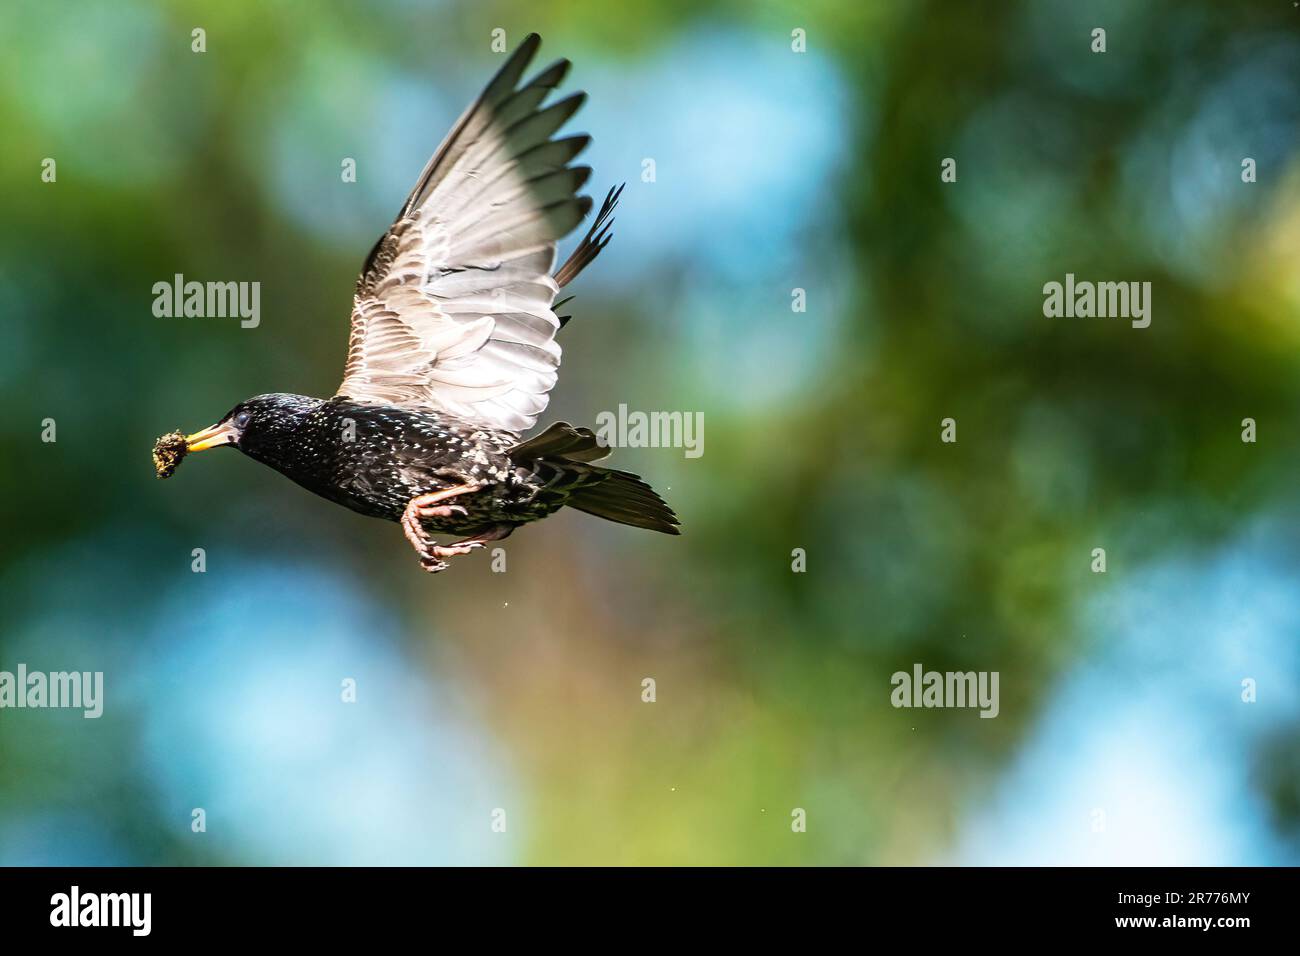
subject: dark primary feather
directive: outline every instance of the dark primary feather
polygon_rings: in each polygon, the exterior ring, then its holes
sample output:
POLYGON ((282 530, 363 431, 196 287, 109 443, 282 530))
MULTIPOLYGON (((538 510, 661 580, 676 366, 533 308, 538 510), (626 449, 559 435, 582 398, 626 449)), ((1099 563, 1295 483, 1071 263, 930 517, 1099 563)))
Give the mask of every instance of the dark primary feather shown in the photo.
POLYGON ((555 274, 556 284, 562 288, 570 282, 588 265, 595 259, 613 237, 608 232, 614 221, 611 217, 626 184, 622 184, 610 189, 595 220, 583 239, 563 265, 555 274))
MULTIPOLYGON (((596 258, 613 237, 609 232, 614 220, 610 218, 626 183, 610 189, 595 220, 585 236, 555 275, 557 286, 562 288, 574 279, 596 258)), ((571 318, 571 314, 557 315, 559 325, 562 329, 571 318)), ((575 297, 569 296, 553 304, 553 309, 558 310, 575 297)))

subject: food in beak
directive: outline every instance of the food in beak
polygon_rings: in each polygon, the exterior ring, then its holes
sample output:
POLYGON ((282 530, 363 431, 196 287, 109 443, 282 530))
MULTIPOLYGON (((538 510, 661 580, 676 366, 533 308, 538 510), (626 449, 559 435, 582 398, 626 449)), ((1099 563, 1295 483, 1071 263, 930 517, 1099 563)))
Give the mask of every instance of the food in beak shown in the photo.
POLYGON ((157 479, 166 479, 173 474, 188 451, 188 442, 186 436, 178 431, 174 431, 158 438, 153 449, 153 460, 157 479))

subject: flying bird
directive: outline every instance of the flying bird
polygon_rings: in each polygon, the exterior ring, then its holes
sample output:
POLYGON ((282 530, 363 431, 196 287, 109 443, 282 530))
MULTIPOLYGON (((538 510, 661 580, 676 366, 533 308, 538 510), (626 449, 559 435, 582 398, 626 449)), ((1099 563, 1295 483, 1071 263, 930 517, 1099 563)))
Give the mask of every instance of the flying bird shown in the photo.
POLYGON ((591 212, 592 200, 579 194, 592 170, 572 163, 591 140, 587 135, 556 135, 586 99, 582 92, 544 103, 569 71, 569 61, 559 60, 524 82, 525 73, 541 42, 535 33, 526 38, 463 114, 428 162, 392 225, 370 250, 356 285, 344 377, 335 396, 325 399, 282 393, 259 395, 237 404, 217 424, 193 434, 162 437, 154 452, 159 477, 168 477, 184 454, 230 445, 311 491, 362 514, 398 522, 426 571, 442 571, 450 557, 470 553, 566 506, 621 524, 677 535, 680 522, 664 500, 636 475, 593 464, 610 453, 591 430, 557 421, 530 439, 521 440, 545 410, 562 355, 556 336, 570 316, 556 316, 557 297, 606 247, 621 187, 610 190, 584 238, 559 269, 555 268, 557 244, 591 212), (432 535, 456 535, 462 540, 439 546, 432 535))

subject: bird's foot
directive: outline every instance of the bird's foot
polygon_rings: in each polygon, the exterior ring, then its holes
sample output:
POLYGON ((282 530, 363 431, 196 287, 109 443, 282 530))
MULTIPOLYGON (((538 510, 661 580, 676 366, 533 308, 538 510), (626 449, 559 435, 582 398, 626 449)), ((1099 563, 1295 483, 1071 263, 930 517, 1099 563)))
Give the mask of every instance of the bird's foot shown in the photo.
MULTIPOLYGON (((483 545, 465 546, 442 546, 435 544, 419 523, 418 518, 411 522, 403 521, 404 530, 420 558, 422 567, 427 571, 434 573, 444 570, 449 566, 443 559, 458 555, 470 553, 475 548, 483 545)), ((455 506, 445 506, 434 509, 425 509, 420 512, 421 517, 447 517, 456 513, 465 514, 465 509, 455 506)))
POLYGON ((425 565, 433 574, 449 566, 441 558, 470 553, 485 547, 487 543, 499 540, 509 536, 513 530, 514 525, 502 524, 486 528, 473 536, 446 546, 432 546, 429 550, 431 557, 430 564, 439 564, 438 568, 425 565))
POLYGON ((421 523, 426 519, 468 514, 466 509, 460 506, 440 503, 450 498, 477 490, 477 485, 467 484, 412 498, 405 508, 400 522, 405 536, 419 555, 422 567, 433 574, 446 569, 449 565, 443 559, 451 556, 468 553, 482 544, 471 545, 469 541, 446 547, 435 545, 421 523))
POLYGON ((475 542, 466 542, 446 546, 432 545, 421 556, 421 565, 427 572, 434 573, 447 569, 449 565, 444 559, 449 557, 471 553, 474 550, 484 547, 483 543, 475 542))

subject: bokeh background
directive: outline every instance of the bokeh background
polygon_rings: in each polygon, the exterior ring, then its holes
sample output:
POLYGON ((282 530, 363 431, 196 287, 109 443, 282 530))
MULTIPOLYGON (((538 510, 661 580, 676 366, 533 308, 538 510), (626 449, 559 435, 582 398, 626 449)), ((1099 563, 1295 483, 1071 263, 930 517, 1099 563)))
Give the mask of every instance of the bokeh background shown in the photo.
POLYGON ((1300 548, 1297 544, 1300 385, 1300 10, 1288 0, 1249 2, 497 2, 237 3, 10 0, 0 45, 4 229, 0 229, 1 669, 104 670, 107 702, 99 721, 66 711, 0 710, 0 864, 1279 864, 1300 862, 1300 548), (683 515, 685 536, 672 540, 566 512, 510 538, 506 574, 480 553, 435 578, 422 574, 397 528, 340 510, 233 452, 201 456, 159 484, 148 456, 155 435, 210 424, 241 398, 268 390, 330 395, 340 378, 354 274, 444 132, 502 59, 489 46, 496 27, 514 44, 534 29, 592 99, 569 127, 592 133, 593 193, 627 180, 612 246, 578 283, 551 418, 592 424, 600 410, 703 411, 706 453, 690 461, 677 449, 620 449, 614 461, 651 479, 683 515), (889 676, 920 661, 927 669, 1000 671, 1001 714, 891 708, 889 676), (1042 285, 1065 276, 1153 283, 1153 324, 1042 317, 1042 285), (151 287, 173 277, 262 283, 262 321, 154 318, 151 287), (958 443, 938 441, 943 417, 958 420, 958 443), (958 160, 958 182, 940 183, 942 158, 958 160), (1107 29, 1107 53, 1090 52, 1092 28, 1107 29), (1241 182, 1242 158, 1257 161, 1258 183, 1241 182), (1107 549, 1108 572, 1091 573, 1094 547, 1107 549), (206 29, 207 53, 190 52, 193 28, 206 29), (57 160, 57 183, 40 181, 43 158, 57 160), (1258 421, 1258 442, 1241 442, 1244 417, 1258 421), (357 703, 340 702, 343 679, 357 680, 357 703), (194 807, 207 811, 207 833, 190 832, 194 807), (358 182, 341 182, 343 158, 357 160, 358 182), (807 572, 791 572, 792 549, 807 549, 807 572), (490 831, 493 809, 507 810, 507 833, 490 831), (807 833, 791 832, 792 809, 807 811, 807 833), (657 702, 641 702, 643 678, 657 680, 657 702))

